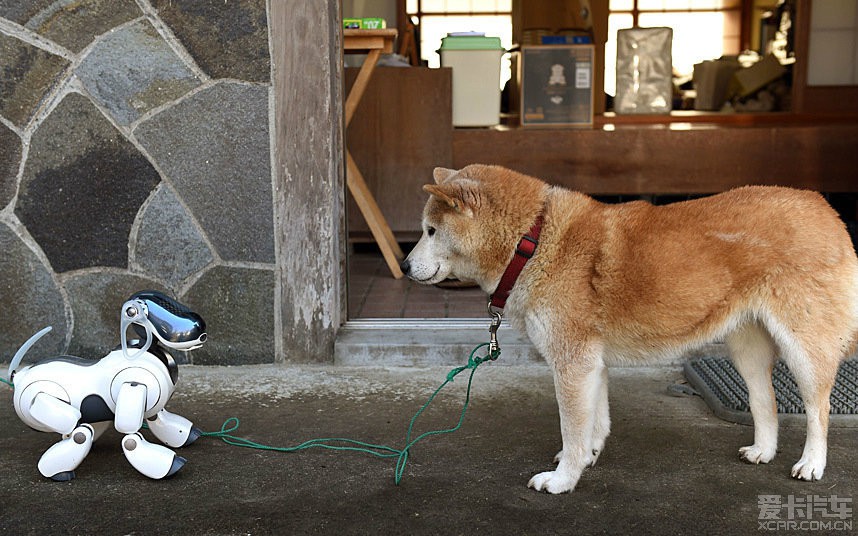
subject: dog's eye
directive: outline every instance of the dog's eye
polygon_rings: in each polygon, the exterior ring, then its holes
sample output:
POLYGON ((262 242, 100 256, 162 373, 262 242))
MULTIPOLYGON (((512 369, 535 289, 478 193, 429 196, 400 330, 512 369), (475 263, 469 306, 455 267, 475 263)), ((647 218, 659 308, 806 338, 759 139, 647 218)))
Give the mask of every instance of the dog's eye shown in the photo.
POLYGON ((437 230, 433 227, 428 227, 427 229, 427 233, 430 237, 434 235, 436 231, 437 230))

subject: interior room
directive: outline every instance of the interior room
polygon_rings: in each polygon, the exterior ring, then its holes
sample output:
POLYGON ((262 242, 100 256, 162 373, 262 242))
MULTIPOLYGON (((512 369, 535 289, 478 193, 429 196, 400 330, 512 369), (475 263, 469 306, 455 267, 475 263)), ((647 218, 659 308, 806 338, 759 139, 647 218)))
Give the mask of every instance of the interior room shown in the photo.
MULTIPOLYGON (((470 163, 496 163, 611 203, 642 199, 659 204, 708 195, 747 184, 774 184, 821 191, 855 234, 858 205, 858 163, 854 149, 858 144, 858 15, 853 1, 810 2, 771 0, 541 0, 432 1, 424 0, 345 1, 344 17, 380 17, 398 31, 392 54, 381 57, 346 133, 346 144, 397 243, 405 255, 421 236, 420 213, 427 196, 421 189, 437 166, 458 169, 470 163), (618 46, 634 29, 669 29, 669 39, 651 52, 665 69, 659 107, 645 101, 645 90, 628 91, 635 72, 618 46), (571 50, 586 54, 575 66, 574 111, 541 111, 538 90, 527 93, 527 84, 539 77, 539 62, 571 50), (473 40, 494 40, 494 50, 455 50, 454 33, 473 40), (491 67, 486 75, 475 72, 485 64, 491 67)), ((361 209, 347 194, 349 255, 348 315, 350 320, 405 318, 484 318, 484 293, 466 282, 448 281, 430 289, 398 277, 381 252, 361 209)), ((346 91, 354 84, 363 56, 346 52, 346 91)))

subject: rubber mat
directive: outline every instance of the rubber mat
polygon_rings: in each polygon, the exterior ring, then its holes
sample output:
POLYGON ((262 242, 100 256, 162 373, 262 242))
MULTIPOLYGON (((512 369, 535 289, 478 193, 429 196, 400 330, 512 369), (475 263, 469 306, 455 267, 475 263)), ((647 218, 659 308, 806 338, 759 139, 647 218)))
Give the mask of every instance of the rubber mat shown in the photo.
MULTIPOLYGON (((715 415, 727 421, 745 424, 752 424, 746 384, 730 361, 726 358, 706 357, 687 362, 684 366, 685 375, 689 383, 706 402, 715 415)), ((830 400, 832 422, 842 419, 858 419, 858 358, 842 362, 830 400)), ((773 381, 780 420, 799 418, 803 421, 804 407, 796 383, 784 362, 779 361, 773 372, 773 381)))

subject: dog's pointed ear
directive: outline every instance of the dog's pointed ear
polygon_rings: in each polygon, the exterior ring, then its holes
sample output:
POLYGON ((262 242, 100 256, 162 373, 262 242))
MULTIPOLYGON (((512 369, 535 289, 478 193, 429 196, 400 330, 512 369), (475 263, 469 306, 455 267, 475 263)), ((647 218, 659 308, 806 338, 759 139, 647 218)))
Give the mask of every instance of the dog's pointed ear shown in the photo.
POLYGON ((473 216, 480 204, 480 195, 477 183, 473 181, 458 180, 450 183, 440 184, 428 184, 423 186, 423 190, 439 199, 447 204, 458 212, 469 217, 473 216))
POLYGON ((440 184, 459 172, 456 170, 440 167, 436 167, 433 171, 433 177, 436 183, 436 184, 440 184))
POLYGON ((427 184, 423 186, 423 190, 431 195, 436 197, 440 200, 445 202, 452 207, 456 207, 454 192, 451 188, 436 184, 427 184))

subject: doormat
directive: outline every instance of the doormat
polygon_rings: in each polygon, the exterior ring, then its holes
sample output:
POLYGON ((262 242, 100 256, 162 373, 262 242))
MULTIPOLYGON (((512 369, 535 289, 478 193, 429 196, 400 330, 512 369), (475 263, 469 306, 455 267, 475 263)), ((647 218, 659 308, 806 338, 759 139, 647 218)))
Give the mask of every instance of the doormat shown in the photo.
MULTIPOLYGON (((706 357, 684 363, 684 373, 689 383, 704 400, 716 416, 728 421, 744 424, 752 424, 746 384, 728 358, 706 357)), ((831 423, 844 419, 853 422, 858 418, 858 359, 850 359, 841 364, 830 399, 831 407, 831 423)), ((804 421, 804 406, 797 386, 785 363, 778 361, 773 371, 773 381, 779 418, 782 422, 793 420, 804 421)))

